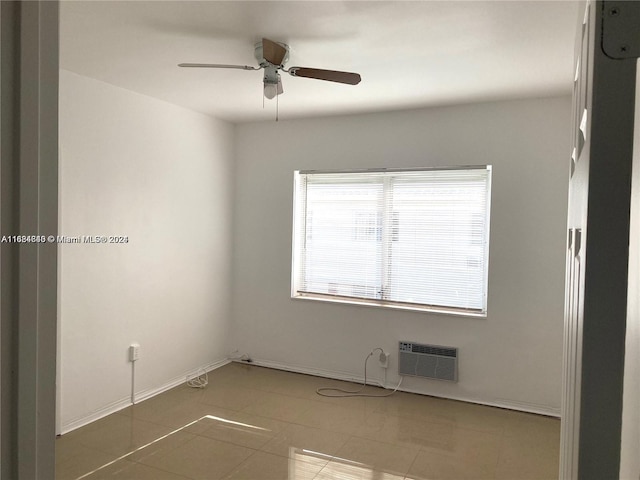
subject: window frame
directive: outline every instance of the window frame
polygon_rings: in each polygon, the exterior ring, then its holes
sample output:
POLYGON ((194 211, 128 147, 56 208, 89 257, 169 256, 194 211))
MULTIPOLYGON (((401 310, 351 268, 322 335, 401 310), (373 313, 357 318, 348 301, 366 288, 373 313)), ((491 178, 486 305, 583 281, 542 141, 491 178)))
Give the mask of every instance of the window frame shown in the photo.
POLYGON ((440 167, 394 168, 350 169, 320 170, 294 170, 293 218, 292 231, 291 298, 295 300, 309 300, 323 302, 371 307, 384 308, 451 315, 455 316, 487 318, 488 305, 488 277, 489 265, 492 176, 492 165, 481 165, 450 166, 440 167), (303 255, 299 253, 302 247, 301 222, 305 222, 300 211, 306 209, 306 198, 299 198, 307 192, 301 187, 302 175, 313 174, 403 173, 432 171, 471 170, 487 170, 486 203, 486 217, 485 224, 486 246, 484 250, 484 282, 483 309, 477 309, 403 302, 391 300, 363 298, 324 293, 299 292, 299 270, 303 255))

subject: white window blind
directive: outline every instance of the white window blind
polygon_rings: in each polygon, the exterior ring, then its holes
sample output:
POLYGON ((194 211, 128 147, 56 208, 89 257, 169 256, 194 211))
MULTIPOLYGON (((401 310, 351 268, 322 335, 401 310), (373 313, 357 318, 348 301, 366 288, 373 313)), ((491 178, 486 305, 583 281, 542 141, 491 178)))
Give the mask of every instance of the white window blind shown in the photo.
POLYGON ((296 188, 292 295, 296 297, 308 297, 417 308, 453 309, 482 314, 486 312, 490 189, 491 167, 459 168, 461 169, 308 173, 296 171, 296 188))

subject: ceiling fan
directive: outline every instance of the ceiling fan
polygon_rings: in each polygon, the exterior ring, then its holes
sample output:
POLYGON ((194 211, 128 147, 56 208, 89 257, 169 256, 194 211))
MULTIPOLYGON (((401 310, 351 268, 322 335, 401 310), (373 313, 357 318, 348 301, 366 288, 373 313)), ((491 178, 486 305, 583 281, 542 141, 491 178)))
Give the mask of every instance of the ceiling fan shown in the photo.
POLYGON ((288 69, 284 67, 289 57, 289 46, 264 38, 256 44, 254 55, 260 66, 216 64, 186 63, 180 63, 178 67, 211 68, 218 68, 252 70, 259 70, 264 69, 264 76, 263 80, 265 97, 271 99, 283 93, 280 71, 286 72, 295 77, 304 77, 346 84, 355 85, 361 81, 361 76, 356 73, 310 68, 293 66, 288 69))

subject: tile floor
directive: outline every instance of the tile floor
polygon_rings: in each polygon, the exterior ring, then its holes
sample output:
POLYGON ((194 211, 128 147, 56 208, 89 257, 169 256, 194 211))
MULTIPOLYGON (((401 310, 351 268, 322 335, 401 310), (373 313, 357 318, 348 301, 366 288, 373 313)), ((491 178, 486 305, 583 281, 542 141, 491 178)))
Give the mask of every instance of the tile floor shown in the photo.
MULTIPOLYGON (((354 384, 253 366, 233 363, 211 372, 208 387, 201 390, 181 386, 64 435, 56 441, 56 476, 57 480, 80 479, 182 480, 186 479, 307 480, 329 480, 524 479, 557 479, 560 423, 557 419, 400 392, 386 398, 325 398, 314 393, 318 387, 338 387, 354 389, 354 384)), ((382 390, 371 387, 370 392, 380 394, 382 390)))

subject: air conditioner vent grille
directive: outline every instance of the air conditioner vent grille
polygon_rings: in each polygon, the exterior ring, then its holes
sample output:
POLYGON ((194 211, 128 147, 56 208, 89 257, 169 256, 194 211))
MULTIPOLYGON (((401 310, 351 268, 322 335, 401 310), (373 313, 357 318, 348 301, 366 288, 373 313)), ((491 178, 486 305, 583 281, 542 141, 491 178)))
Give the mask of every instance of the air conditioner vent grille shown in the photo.
POLYGON ((453 347, 445 347, 434 345, 424 345, 407 342, 399 342, 399 374, 451 381, 457 381, 457 363, 458 349, 453 347))
POLYGON ((452 357, 456 357, 456 350, 451 348, 445 348, 430 346, 412 344, 412 353, 418 353, 436 355, 452 357))

